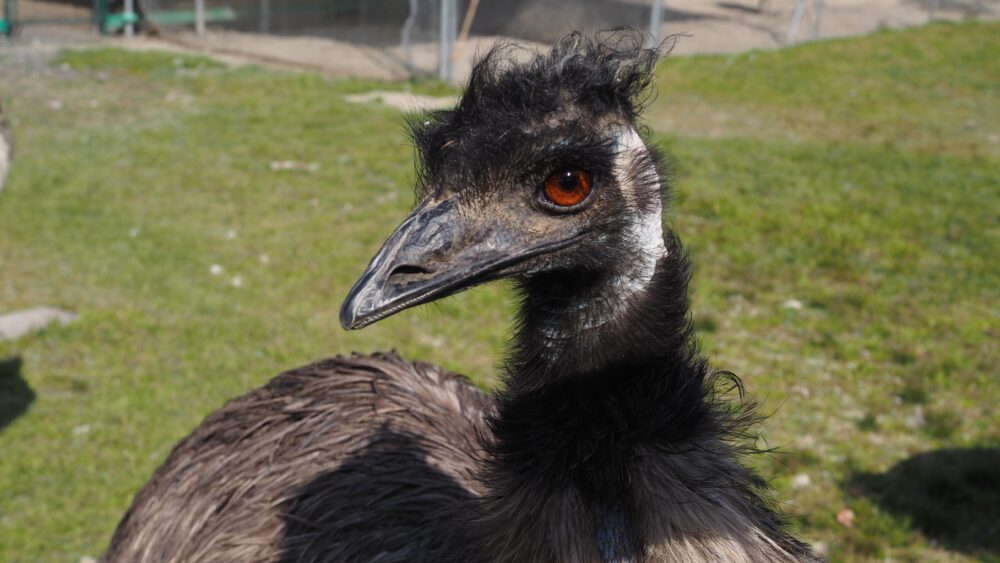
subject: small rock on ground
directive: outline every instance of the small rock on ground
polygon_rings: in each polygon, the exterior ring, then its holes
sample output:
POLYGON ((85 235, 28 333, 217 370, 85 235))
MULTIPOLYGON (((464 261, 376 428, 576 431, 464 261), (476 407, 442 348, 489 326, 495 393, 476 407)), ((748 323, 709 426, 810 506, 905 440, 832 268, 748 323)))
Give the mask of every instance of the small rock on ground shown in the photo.
POLYGON ((21 337, 33 331, 39 330, 56 322, 65 325, 78 318, 76 314, 66 311, 50 307, 42 306, 0 315, 0 340, 13 340, 21 337))

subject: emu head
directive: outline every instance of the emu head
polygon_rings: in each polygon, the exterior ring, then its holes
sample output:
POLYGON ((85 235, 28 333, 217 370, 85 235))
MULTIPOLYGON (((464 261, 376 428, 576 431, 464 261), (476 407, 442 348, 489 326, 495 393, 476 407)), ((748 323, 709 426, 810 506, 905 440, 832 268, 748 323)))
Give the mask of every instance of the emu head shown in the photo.
POLYGON ((491 280, 513 277, 526 284, 569 273, 588 279, 606 279, 605 290, 626 293, 641 290, 653 275, 657 261, 666 254, 661 224, 662 189, 654 157, 638 134, 636 121, 658 57, 657 50, 641 48, 641 35, 618 32, 591 39, 573 33, 559 41, 548 54, 536 54, 528 63, 513 63, 506 48, 494 49, 475 66, 466 91, 456 109, 435 113, 411 126, 420 161, 417 207, 391 235, 347 296, 340 313, 344 328, 360 328, 409 307, 434 300, 491 280))

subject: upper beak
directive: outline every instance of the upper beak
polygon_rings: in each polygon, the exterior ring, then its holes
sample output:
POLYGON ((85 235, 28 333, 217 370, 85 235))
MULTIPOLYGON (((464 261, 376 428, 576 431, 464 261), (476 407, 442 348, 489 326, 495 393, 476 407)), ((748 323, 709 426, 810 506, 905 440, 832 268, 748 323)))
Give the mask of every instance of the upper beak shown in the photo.
POLYGON ((515 265, 536 256, 568 246, 575 237, 548 243, 517 233, 497 219, 477 219, 462 215, 451 200, 440 202, 426 201, 413 211, 391 235, 347 295, 340 312, 341 325, 346 329, 358 329, 405 309, 443 297, 505 275, 515 265))

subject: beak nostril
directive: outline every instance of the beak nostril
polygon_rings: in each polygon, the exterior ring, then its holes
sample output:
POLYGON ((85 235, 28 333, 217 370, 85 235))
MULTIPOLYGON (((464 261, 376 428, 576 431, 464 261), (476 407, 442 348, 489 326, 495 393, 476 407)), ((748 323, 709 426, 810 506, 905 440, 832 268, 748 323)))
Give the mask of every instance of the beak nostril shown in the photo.
POLYGON ((401 264, 392 269, 389 275, 390 278, 397 276, 426 275, 433 273, 433 271, 422 266, 410 264, 401 264))

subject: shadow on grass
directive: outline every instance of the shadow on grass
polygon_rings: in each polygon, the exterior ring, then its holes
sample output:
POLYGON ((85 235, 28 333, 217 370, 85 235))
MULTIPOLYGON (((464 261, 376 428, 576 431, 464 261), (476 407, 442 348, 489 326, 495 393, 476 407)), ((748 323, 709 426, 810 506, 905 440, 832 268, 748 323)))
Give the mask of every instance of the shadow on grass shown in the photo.
POLYGON ((1000 553, 1000 448, 972 448, 968 449, 948 449, 921 453, 902 461, 883 474, 862 473, 852 476, 851 483, 887 512, 907 518, 930 539, 938 541, 949 549, 972 554, 1000 553))
POLYGON ((429 464, 427 451, 408 436, 384 428, 374 437, 368 448, 336 469, 320 475, 300 489, 285 510, 286 529, 282 543, 281 563, 324 560, 351 561, 412 561, 451 561, 466 543, 463 521, 473 510, 471 494, 451 476, 429 464))
POLYGON ((27 384, 21 375, 22 361, 20 357, 0 359, 0 432, 17 418, 25 413, 35 398, 35 393, 27 384))
POLYGON ((762 13, 760 6, 755 7, 733 2, 716 2, 716 5, 722 8, 740 12, 757 14, 762 13))

